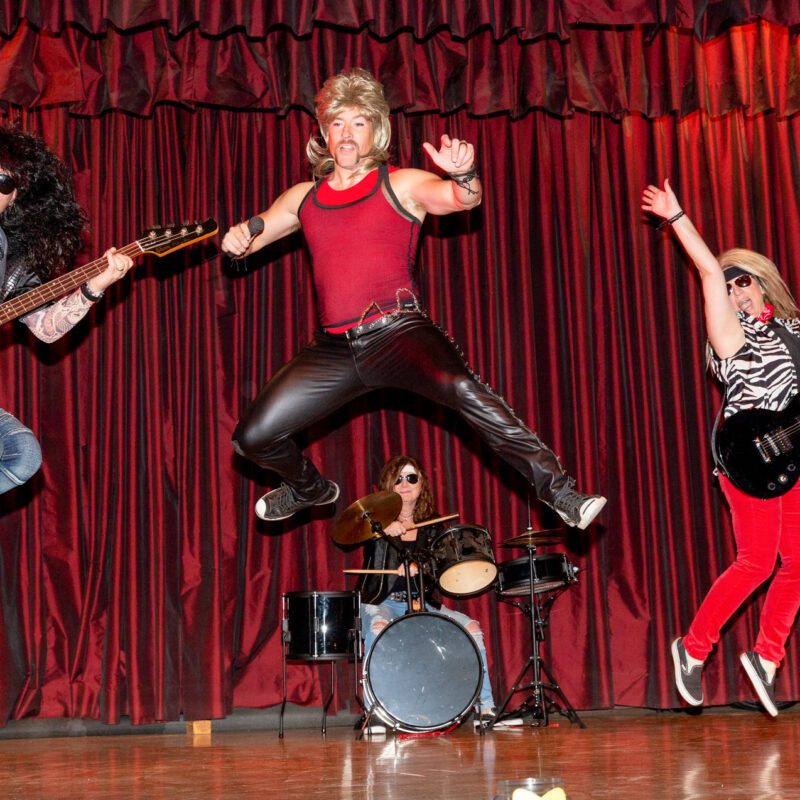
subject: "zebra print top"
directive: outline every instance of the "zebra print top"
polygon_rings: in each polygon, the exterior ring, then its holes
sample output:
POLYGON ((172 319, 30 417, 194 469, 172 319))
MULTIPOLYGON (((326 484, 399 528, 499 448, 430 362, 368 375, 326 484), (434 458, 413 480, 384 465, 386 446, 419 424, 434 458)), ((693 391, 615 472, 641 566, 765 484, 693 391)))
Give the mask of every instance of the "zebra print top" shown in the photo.
MULTIPOLYGON (((726 403, 724 413, 726 419, 742 409, 753 408, 781 411, 798 391, 798 377, 793 360, 785 345, 769 326, 742 312, 737 312, 745 337, 745 343, 734 355, 726 359, 721 359, 711 350, 712 356, 710 366, 712 372, 726 387, 726 403)), ((794 334, 800 336, 800 319, 782 319, 774 321, 782 325, 794 334)))

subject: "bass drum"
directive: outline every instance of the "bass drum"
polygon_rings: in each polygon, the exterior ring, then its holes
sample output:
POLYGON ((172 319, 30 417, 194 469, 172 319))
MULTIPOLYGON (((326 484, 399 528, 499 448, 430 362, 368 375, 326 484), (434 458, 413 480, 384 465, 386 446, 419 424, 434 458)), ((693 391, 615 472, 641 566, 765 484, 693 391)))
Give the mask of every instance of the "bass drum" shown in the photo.
POLYGON ((364 665, 364 696, 366 707, 393 729, 406 732, 422 732, 446 729, 460 722, 479 697, 483 676, 482 662, 475 641, 460 624, 440 614, 421 611, 395 619, 378 635, 364 665))
POLYGON ((299 660, 334 660, 352 658, 355 650, 356 621, 360 613, 360 594, 348 591, 310 591, 306 592, 286 592, 283 596, 283 630, 288 633, 287 658, 299 660))
POLYGON ((531 576, 529 557, 520 558, 500 563, 498 567, 497 594, 502 597, 526 596, 530 594, 531 577, 533 577, 534 594, 554 591, 566 585, 578 581, 574 574, 578 571, 568 562, 565 553, 533 555, 533 576, 531 576))

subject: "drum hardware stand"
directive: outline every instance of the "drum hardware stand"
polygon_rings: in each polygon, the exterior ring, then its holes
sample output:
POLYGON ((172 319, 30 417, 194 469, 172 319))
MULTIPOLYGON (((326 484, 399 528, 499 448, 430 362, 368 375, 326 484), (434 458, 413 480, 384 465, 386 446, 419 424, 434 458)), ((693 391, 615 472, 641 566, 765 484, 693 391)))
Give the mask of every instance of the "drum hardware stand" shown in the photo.
MULTIPOLYGON (((386 534, 380 522, 371 519, 370 512, 365 510, 363 517, 369 520, 370 525, 373 531, 376 536, 384 539, 388 545, 395 549, 404 566, 406 590, 407 613, 414 613, 413 602, 413 595, 410 570, 411 564, 411 550, 406 546, 401 546, 391 537, 386 534)), ((420 606, 420 610, 425 610, 424 584, 421 566, 418 572, 420 576, 419 584, 420 606)))
MULTIPOLYGON (((291 639, 291 633, 289 629, 289 620, 284 618, 282 622, 282 664, 283 694, 281 708, 279 716, 279 738, 284 739, 284 729, 283 724, 285 708, 287 700, 286 677, 287 650, 291 639)), ((358 704, 363 710, 364 706, 358 693, 359 680, 358 671, 358 664, 360 659, 361 643, 361 623, 359 616, 354 621, 354 628, 347 632, 353 644, 354 680, 354 695, 358 704)), ((321 734, 326 736, 326 725, 327 713, 333 698, 336 686, 335 664, 337 659, 330 658, 331 670, 331 684, 330 691, 322 709, 321 734)), ((300 660, 310 660, 308 659, 296 659, 300 660)))
MULTIPOLYGON (((573 723, 578 723, 581 728, 586 727, 547 667, 540 654, 540 642, 545 641, 545 629, 549 624, 549 615, 554 601, 567 587, 543 597, 535 592, 536 573, 534 555, 536 547, 530 544, 527 548, 529 557, 530 581, 530 594, 529 603, 521 603, 498 595, 499 600, 520 608, 530 620, 531 628, 531 655, 519 673, 498 711, 494 721, 500 721, 512 696, 519 691, 533 690, 531 694, 527 697, 514 713, 528 711, 532 713, 534 719, 533 726, 547 727, 549 713, 554 711, 565 716, 573 723), (530 667, 532 670, 533 680, 525 685, 519 682, 530 667), (563 707, 551 696, 554 695, 562 701, 563 707), (543 682, 542 675, 548 680, 543 682)), ((493 727, 493 722, 486 727, 493 727)))
MULTIPOLYGON (((413 607, 413 595, 410 570, 411 564, 411 550, 406 546, 401 546, 391 537, 386 534, 380 522, 371 518, 370 510, 365 510, 361 516, 368 520, 371 528, 376 537, 383 538, 387 544, 395 549, 403 563, 405 572, 407 614, 416 613, 413 607)), ((364 719, 356 736, 357 741, 361 740, 373 714, 375 705, 366 710, 363 704, 359 701, 365 712, 364 719)), ((420 610, 426 611, 424 588, 424 575, 420 565, 418 573, 420 577, 419 586, 420 610)))

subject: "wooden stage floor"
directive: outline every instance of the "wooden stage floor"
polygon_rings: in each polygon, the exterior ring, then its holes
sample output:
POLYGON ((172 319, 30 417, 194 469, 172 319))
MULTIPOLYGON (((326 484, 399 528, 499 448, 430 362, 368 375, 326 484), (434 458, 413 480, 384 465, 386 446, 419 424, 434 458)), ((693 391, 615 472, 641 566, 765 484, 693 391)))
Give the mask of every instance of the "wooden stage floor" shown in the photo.
POLYGON ((629 711, 582 714, 587 727, 584 731, 564 720, 556 727, 497 730, 481 738, 465 725, 450 734, 407 739, 389 736, 357 741, 349 728, 330 726, 324 738, 317 729, 288 729, 282 741, 274 730, 219 732, 197 737, 184 734, 67 737, 0 740, 0 794, 6 799, 141 798, 145 800, 189 798, 274 798, 342 800, 491 800, 497 781, 517 777, 562 776, 570 800, 656 800, 705 800, 709 798, 786 799, 800 797, 800 707, 794 706, 773 720, 758 711, 705 710, 699 715, 629 711))

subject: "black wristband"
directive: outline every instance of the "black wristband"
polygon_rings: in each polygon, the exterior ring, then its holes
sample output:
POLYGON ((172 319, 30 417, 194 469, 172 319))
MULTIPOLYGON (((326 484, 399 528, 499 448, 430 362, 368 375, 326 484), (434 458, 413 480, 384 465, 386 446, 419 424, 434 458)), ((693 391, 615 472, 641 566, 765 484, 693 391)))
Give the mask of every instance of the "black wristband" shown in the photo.
POLYGON ((459 173, 448 173, 448 177, 454 182, 462 188, 467 190, 471 194, 477 194, 476 190, 471 189, 468 185, 472 180, 478 177, 476 169, 474 166, 467 171, 459 173))
POLYGON ((104 292, 102 291, 96 294, 88 287, 88 283, 84 283, 80 285, 80 289, 85 298, 91 302, 94 303, 98 302, 103 296, 104 292))
POLYGON ((658 229, 662 229, 665 225, 671 225, 683 216, 685 215, 685 211, 681 209, 677 214, 670 218, 663 221, 658 225, 658 229))

